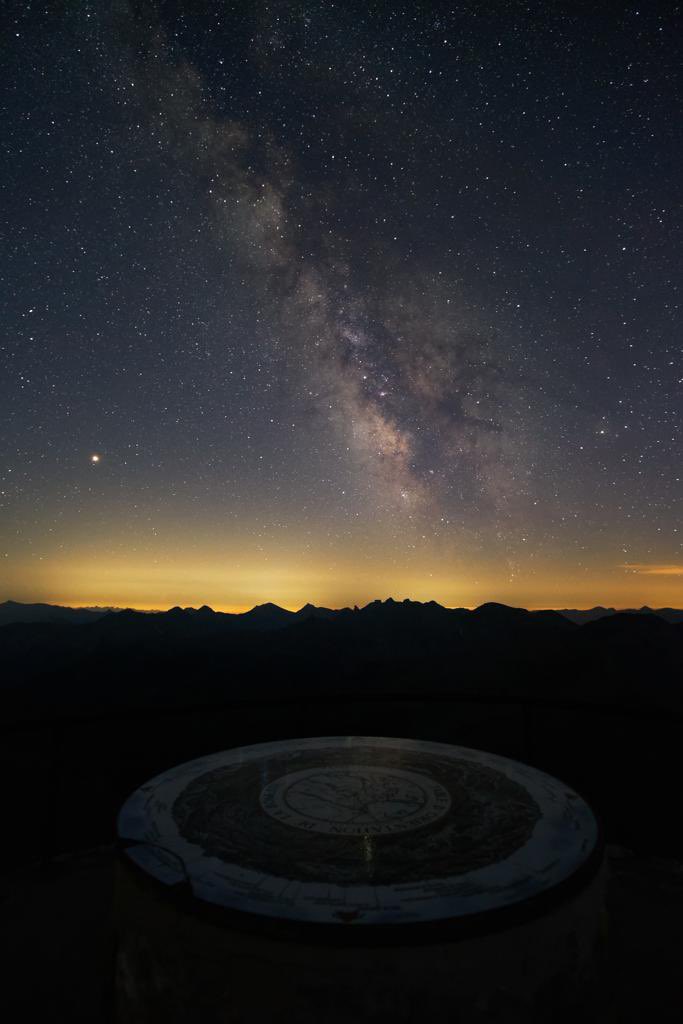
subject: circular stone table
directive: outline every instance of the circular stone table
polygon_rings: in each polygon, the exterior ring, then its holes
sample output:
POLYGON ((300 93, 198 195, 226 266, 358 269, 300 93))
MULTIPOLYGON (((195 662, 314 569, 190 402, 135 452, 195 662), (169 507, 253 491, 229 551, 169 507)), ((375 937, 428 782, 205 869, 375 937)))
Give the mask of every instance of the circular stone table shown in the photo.
POLYGON ((233 749, 178 766, 144 784, 124 803, 118 822, 121 855, 117 894, 119 941, 117 985, 120 1021, 402 1021, 559 1020, 575 1012, 590 986, 601 925, 603 895, 602 846, 593 812, 577 794, 554 778, 509 759, 461 747, 405 739, 339 737, 282 741, 233 749))

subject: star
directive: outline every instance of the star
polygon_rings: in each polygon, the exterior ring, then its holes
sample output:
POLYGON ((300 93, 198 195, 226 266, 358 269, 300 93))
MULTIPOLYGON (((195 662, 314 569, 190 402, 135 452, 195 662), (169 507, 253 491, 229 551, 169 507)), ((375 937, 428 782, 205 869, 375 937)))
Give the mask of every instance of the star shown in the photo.
POLYGON ((586 50, 579 22, 512 4, 493 4, 494 38, 471 4, 417 19, 411 4, 361 6, 349 33, 345 5, 297 5, 325 11, 307 22, 263 0, 222 6, 221 27, 180 0, 126 26, 110 24, 105 5, 91 4, 86 24, 75 4, 54 15, 33 4, 8 56, 13 89, 3 108, 3 136, 11 150, 2 208, 13 274, 3 317, 13 344, 0 345, 0 401, 7 458, 0 477, 0 502, 13 539, 11 579, 0 579, 0 601, 36 585, 32 601, 52 592, 51 570, 36 576, 33 553, 63 559, 61 587, 79 601, 85 562, 96 590, 112 578, 91 554, 80 498, 126 563, 121 593, 98 592, 104 605, 119 602, 166 600, 156 556, 172 561, 170 589, 206 579, 192 599, 245 606, 251 601, 355 603, 395 589, 464 606, 496 596, 544 607, 584 602, 630 606, 674 603, 672 576, 640 573, 624 581, 618 553, 625 547, 633 564, 677 565, 681 562, 678 319, 673 290, 677 253, 670 223, 676 200, 672 167, 675 5, 642 4, 638 19, 608 12, 596 27, 596 45, 586 50), (93 91, 79 64, 94 38, 107 74, 93 91), (548 49, 581 55, 581 89, 571 60, 547 67, 548 49), (89 437, 106 444, 112 463, 98 448, 82 449, 89 437), (152 535, 152 520, 163 507, 164 530, 152 535), (579 547, 591 578, 577 577, 579 547))

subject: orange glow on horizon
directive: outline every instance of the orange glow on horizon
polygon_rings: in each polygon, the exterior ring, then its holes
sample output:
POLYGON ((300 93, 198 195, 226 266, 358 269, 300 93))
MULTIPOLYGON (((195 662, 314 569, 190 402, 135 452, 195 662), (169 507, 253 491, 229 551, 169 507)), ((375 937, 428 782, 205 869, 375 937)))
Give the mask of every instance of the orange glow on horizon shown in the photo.
POLYGON ((473 608, 490 601, 528 609, 612 607, 621 608, 683 606, 683 584, 680 572, 665 564, 639 565, 639 572, 618 564, 596 566, 590 573, 556 560, 525 570, 520 567, 513 576, 491 564, 464 564, 451 570, 434 558, 421 564, 397 564, 385 557, 315 556, 288 559, 287 555, 237 558, 231 553, 212 559, 169 551, 164 559, 91 554, 70 559, 56 556, 39 559, 6 559, 0 598, 81 607, 117 607, 148 611, 207 605, 217 611, 239 613, 269 602, 294 611, 309 603, 334 608, 363 606, 376 599, 436 601, 446 607, 473 608))

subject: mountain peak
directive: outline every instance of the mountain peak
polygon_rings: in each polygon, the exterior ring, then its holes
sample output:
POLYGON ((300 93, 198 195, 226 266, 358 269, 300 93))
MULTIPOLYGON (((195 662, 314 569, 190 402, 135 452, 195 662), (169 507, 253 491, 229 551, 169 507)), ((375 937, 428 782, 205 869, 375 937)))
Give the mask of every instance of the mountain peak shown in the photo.
POLYGON ((263 613, 273 613, 285 615, 289 615, 293 613, 272 602, 264 602, 266 603, 256 605, 248 612, 244 614, 263 613))

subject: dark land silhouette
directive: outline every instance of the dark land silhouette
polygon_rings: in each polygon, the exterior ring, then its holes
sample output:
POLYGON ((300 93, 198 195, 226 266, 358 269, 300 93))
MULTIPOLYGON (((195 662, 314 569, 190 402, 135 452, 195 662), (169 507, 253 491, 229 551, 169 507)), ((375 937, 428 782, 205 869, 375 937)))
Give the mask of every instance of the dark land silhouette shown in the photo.
MULTIPOLYGON (((198 754, 248 742, 316 734, 397 735, 459 743, 517 757, 564 778, 593 801, 616 841, 670 847, 677 832, 677 818, 666 810, 678 796, 678 749, 683 701, 683 623, 671 611, 610 613, 580 625, 557 611, 530 611, 490 603, 473 610, 445 608, 437 604, 387 600, 358 609, 329 610, 308 605, 294 613, 267 603, 240 615, 217 613, 206 607, 151 614, 133 611, 91 611, 4 604, 1 615, 42 621, 15 621, 0 627, 0 655, 3 664, 2 705, 7 757, 14 742, 23 764, 10 798, 18 818, 28 818, 25 790, 35 784, 34 771, 59 791, 59 808, 44 836, 33 843, 66 848, 78 839, 108 840, 118 802, 147 775, 198 754), (59 760, 58 783, 48 765, 59 760)), ((33 817, 21 834, 25 843, 36 827, 33 817)), ((21 857, 21 842, 11 853, 21 857)))
POLYGON ((610 859, 610 976, 622 1020, 636 1022, 653 1013, 660 1019, 681 1000, 675 986, 677 935, 683 904, 680 828, 680 739, 683 720, 683 613, 674 609, 621 612, 601 608, 586 612, 528 611, 492 603, 470 610, 392 600, 336 611, 308 605, 295 613, 265 603, 240 616, 217 613, 206 607, 155 613, 58 608, 47 605, 0 604, 2 740, 5 821, 12 823, 12 841, 5 844, 4 907, 17 958, 14 986, 23 998, 39 959, 46 1008, 60 1007, 71 1019, 106 1020, 112 975, 109 918, 116 813, 128 794, 152 775, 201 754, 247 743, 309 735, 377 735, 410 737, 461 744, 513 757, 564 779, 592 803, 604 828, 610 859), (45 915, 62 924, 46 931, 39 923, 45 915))
POLYGON ((5 717, 41 717, 76 712, 101 713, 123 707, 160 708, 171 705, 243 699, 328 698, 351 694, 368 697, 399 693, 417 699, 437 694, 587 702, 615 707, 682 709, 680 681, 683 664, 683 612, 673 609, 626 611, 599 608, 587 612, 529 611, 489 602, 473 610, 444 608, 438 604, 388 600, 373 602, 362 608, 334 610, 307 605, 295 613, 267 603, 240 615, 215 612, 207 606, 148 613, 129 610, 87 610, 7 602, 0 606, 0 650, 4 667, 2 693, 5 717))

